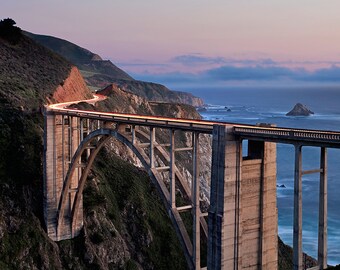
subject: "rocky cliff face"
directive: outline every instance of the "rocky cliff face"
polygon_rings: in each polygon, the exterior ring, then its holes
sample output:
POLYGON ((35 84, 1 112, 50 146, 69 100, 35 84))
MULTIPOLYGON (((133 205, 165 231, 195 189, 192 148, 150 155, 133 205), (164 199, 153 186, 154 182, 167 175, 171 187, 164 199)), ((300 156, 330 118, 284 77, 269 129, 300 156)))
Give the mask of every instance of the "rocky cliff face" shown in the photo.
POLYGON ((93 96, 92 95, 85 82, 79 71, 76 67, 72 67, 68 76, 60 85, 58 85, 52 96, 52 101, 51 99, 50 103, 60 103, 64 102, 78 100, 89 99, 93 96))
MULTIPOLYGON (((283 243, 283 242, 279 237, 278 239, 278 256, 279 260, 278 263, 279 265, 278 270, 282 270, 293 269, 293 260, 292 262, 293 254, 293 248, 283 243)), ((304 253, 303 254, 303 269, 309 269, 317 265, 317 260, 311 257, 304 253)))
POLYGON ((204 102, 201 98, 196 97, 189 93, 180 92, 172 91, 163 85, 149 82, 137 81, 133 81, 117 80, 112 83, 116 86, 127 92, 129 92, 144 98, 149 101, 164 102, 180 103, 187 104, 197 107, 203 106, 204 102))
POLYGON ((181 103, 188 104, 198 108, 198 107, 202 107, 204 104, 204 100, 191 94, 186 92, 178 92, 174 91, 178 94, 181 103))

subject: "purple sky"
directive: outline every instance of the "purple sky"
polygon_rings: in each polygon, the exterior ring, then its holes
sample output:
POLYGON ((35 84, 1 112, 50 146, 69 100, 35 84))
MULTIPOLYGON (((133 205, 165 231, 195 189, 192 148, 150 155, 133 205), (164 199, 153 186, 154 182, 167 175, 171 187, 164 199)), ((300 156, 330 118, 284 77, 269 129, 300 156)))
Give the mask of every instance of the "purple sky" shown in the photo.
POLYGON ((169 1, 157 0, 60 0, 56 1, 46 0, 12 0, 1 3, 0 14, 2 18, 12 17, 20 28, 36 33, 56 36, 68 40, 99 54, 103 57, 111 60, 136 77, 155 79, 162 82, 189 81, 197 83, 200 77, 209 76, 222 84, 228 83, 256 81, 260 83, 282 80, 289 82, 322 82, 337 83, 340 64, 340 1, 336 0, 236 0, 173 0, 169 1))

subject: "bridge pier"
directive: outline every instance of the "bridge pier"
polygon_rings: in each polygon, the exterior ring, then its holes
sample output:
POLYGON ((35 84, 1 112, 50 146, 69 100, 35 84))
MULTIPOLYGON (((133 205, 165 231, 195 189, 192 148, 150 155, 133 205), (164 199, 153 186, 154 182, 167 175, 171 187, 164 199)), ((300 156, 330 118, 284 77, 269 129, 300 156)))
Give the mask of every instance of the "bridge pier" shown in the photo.
POLYGON ((328 202, 327 190, 327 149, 324 147, 321 148, 320 163, 320 177, 319 200, 319 214, 318 237, 318 263, 321 269, 327 269, 327 200, 328 202))
POLYGON ((170 162, 169 160, 170 166, 169 176, 170 178, 170 204, 172 209, 175 209, 176 207, 176 193, 175 195, 176 190, 176 186, 175 181, 176 183, 175 164, 175 130, 171 129, 170 132, 170 162))
POLYGON ((295 161, 294 184, 294 213, 293 220, 294 218, 293 229, 293 270, 302 270, 302 258, 303 254, 302 247, 302 145, 295 145, 295 161))
MULTIPOLYGON (((43 193, 44 197, 43 200, 44 216, 46 227, 47 232, 49 236, 56 235, 56 226, 55 213, 57 205, 56 184, 56 172, 55 168, 56 158, 56 151, 55 120, 56 116, 52 114, 45 113, 44 124, 45 127, 44 130, 44 179, 43 193)), ((50 237, 54 240, 56 240, 56 237, 50 237)))
POLYGON ((78 211, 77 221, 81 223, 73 227, 77 230, 72 231, 71 224, 71 209, 78 186, 79 176, 80 176, 81 164, 77 164, 71 180, 71 187, 67 196, 66 210, 64 213, 63 223, 57 226, 58 222, 57 218, 58 214, 59 201, 63 188, 65 176, 66 172, 70 166, 72 157, 77 149, 80 142, 80 131, 81 129, 79 117, 72 117, 61 115, 54 115, 45 110, 44 154, 44 196, 43 200, 44 208, 44 213, 46 228, 49 237, 55 241, 72 238, 79 234, 81 228, 83 223, 83 211, 78 211))
POLYGON ((209 212, 208 265, 208 269, 231 269, 235 270, 242 269, 277 269, 277 219, 276 196, 276 145, 272 143, 256 141, 249 141, 247 157, 242 158, 242 141, 234 136, 233 128, 215 125, 213 132, 213 151, 210 207, 209 212))
POLYGON ((192 138, 193 154, 193 163, 192 186, 192 190, 191 195, 192 193, 193 216, 193 258, 195 269, 197 270, 201 269, 201 263, 200 258, 201 254, 200 249, 200 221, 201 215, 199 198, 200 196, 199 192, 200 188, 199 173, 199 166, 198 162, 199 154, 198 150, 199 146, 199 133, 194 133, 192 138))
POLYGON ((320 166, 318 169, 305 171, 302 170, 302 145, 295 145, 295 165, 294 188, 294 215, 293 238, 293 270, 302 270, 304 265, 303 262, 302 235, 302 176, 307 174, 320 173, 319 194, 319 208, 318 231, 318 265, 315 269, 327 269, 327 150, 324 146, 320 148, 320 166))

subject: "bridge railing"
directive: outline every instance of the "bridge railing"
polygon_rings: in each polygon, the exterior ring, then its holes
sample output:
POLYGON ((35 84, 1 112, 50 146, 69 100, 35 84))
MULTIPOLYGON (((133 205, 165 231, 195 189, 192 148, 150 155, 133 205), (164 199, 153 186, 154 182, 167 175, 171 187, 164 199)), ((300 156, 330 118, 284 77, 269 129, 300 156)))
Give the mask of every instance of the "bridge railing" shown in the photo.
POLYGON ((193 131, 197 131, 201 133, 212 133, 214 123, 215 124, 224 124, 222 123, 216 123, 202 120, 170 118, 154 116, 149 116, 129 114, 114 113, 108 112, 103 112, 66 109, 49 109, 50 113, 60 114, 91 119, 120 123, 152 127, 167 128, 173 128, 182 130, 193 131))
POLYGON ((196 131, 203 133, 211 134, 214 125, 234 126, 235 134, 245 138, 250 137, 255 137, 272 140, 278 142, 293 143, 299 141, 307 141, 323 143, 328 143, 331 144, 327 146, 339 148, 340 146, 340 132, 319 130, 300 129, 276 127, 266 127, 254 125, 246 125, 234 123, 219 122, 207 121, 203 120, 183 119, 170 118, 155 116, 149 116, 104 112, 78 110, 66 109, 54 109, 50 109, 50 112, 54 113, 100 120, 105 121, 114 121, 118 123, 122 123, 157 127, 174 128, 183 130, 196 131))
POLYGON ((235 135, 238 135, 244 138, 250 137, 254 137, 266 139, 271 139, 278 142, 292 143, 297 142, 305 143, 308 142, 315 143, 319 142, 321 147, 322 143, 327 143, 331 147, 340 148, 340 132, 332 131, 313 130, 301 129, 280 128, 276 127, 270 127, 248 126, 240 126, 236 124, 234 128, 235 135))

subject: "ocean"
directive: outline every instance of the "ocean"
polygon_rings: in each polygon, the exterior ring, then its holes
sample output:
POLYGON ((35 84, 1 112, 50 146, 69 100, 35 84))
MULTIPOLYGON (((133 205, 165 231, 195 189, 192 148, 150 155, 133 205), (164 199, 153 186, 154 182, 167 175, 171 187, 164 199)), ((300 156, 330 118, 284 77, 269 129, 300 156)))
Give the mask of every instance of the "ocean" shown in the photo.
MULTIPOLYGON (((207 105, 207 111, 200 112, 203 118, 207 120, 252 124, 261 123, 272 123, 284 127, 289 127, 340 131, 340 87, 320 87, 272 88, 268 87, 262 88, 238 87, 240 88, 185 89, 189 92, 204 99, 207 105), (300 101, 316 114, 306 117, 289 117, 284 115, 300 101)), ((287 187, 277 189, 278 221, 279 225, 278 229, 279 235, 284 242, 292 246, 293 238, 293 209, 294 167, 294 146, 285 144, 277 144, 277 184, 287 187)), ((340 263, 340 149, 328 149, 328 264, 334 265, 340 263)), ((303 175, 303 251, 317 259, 318 233, 318 210, 319 174, 303 175)), ((303 147, 303 170, 319 168, 320 152, 319 148, 311 147, 303 147)))

